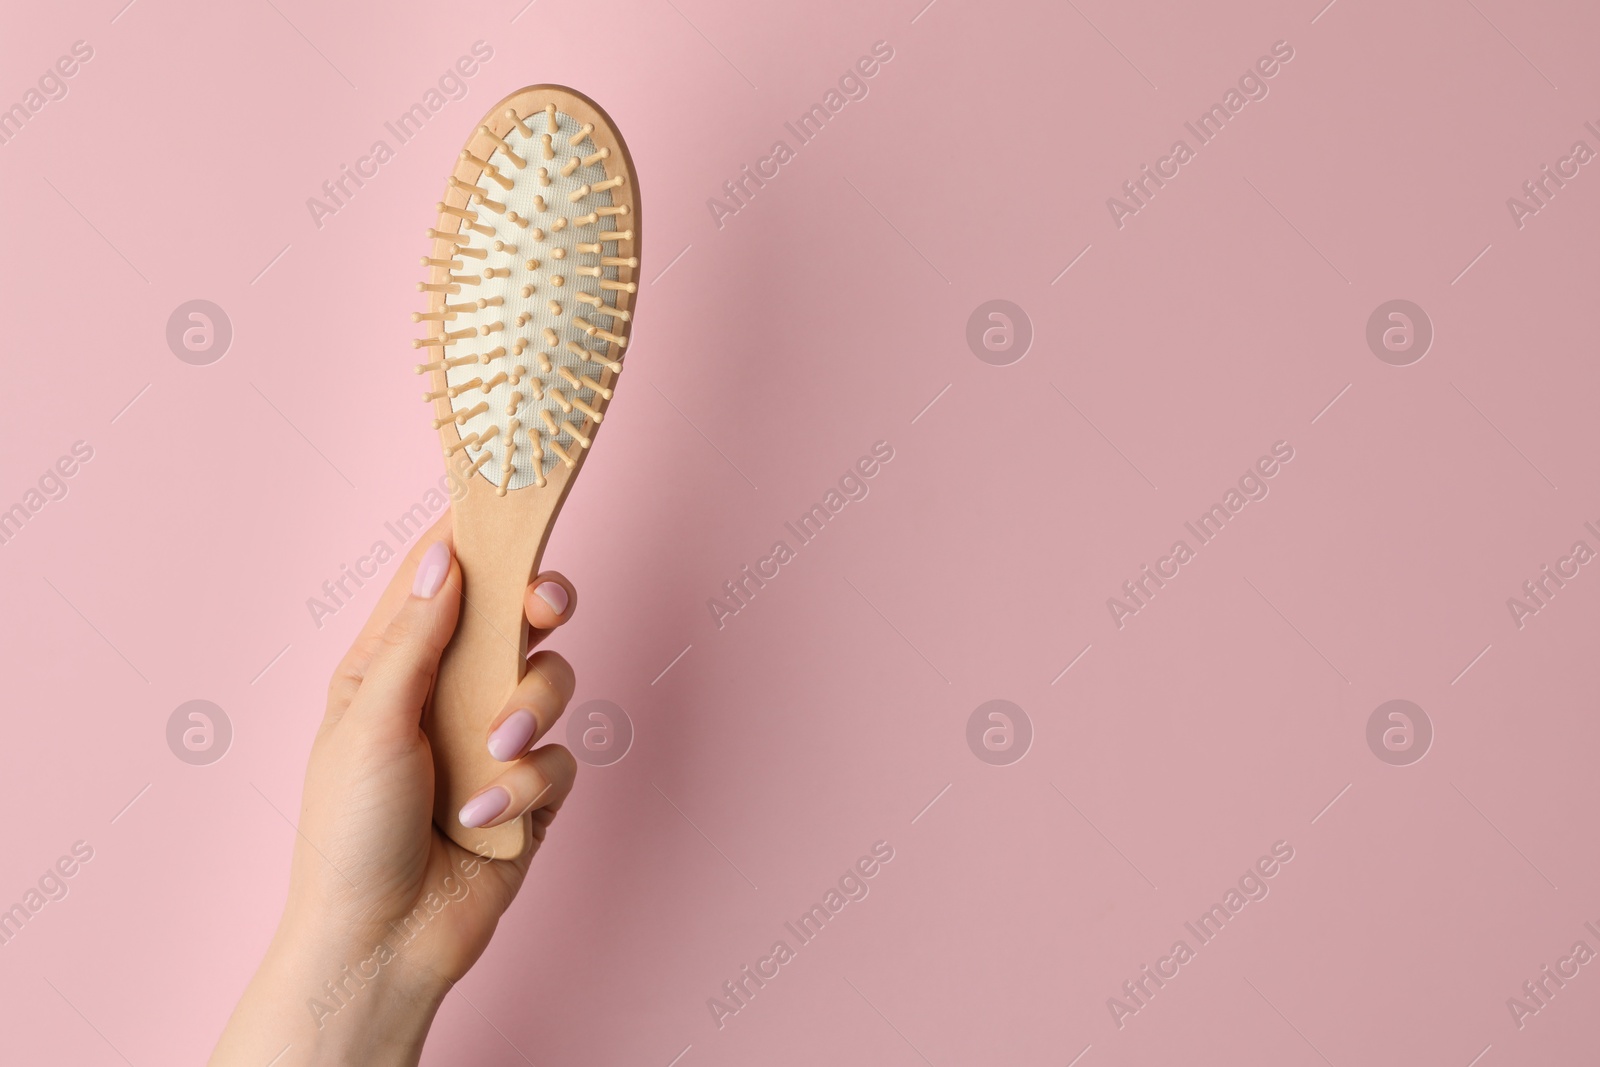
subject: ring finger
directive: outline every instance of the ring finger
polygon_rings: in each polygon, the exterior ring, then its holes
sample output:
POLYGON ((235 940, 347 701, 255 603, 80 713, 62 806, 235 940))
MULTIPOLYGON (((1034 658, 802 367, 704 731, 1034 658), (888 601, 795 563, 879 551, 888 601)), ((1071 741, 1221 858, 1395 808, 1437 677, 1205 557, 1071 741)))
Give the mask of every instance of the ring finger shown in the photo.
POLYGON ((493 783, 469 800, 460 811, 460 821, 466 828, 493 827, 519 817, 536 808, 556 810, 570 791, 575 780, 576 761, 569 751, 561 745, 546 745, 515 762, 493 783))
POLYGON ((493 758, 504 763, 517 760, 527 753, 535 741, 546 734, 563 712, 574 691, 575 683, 572 667, 557 653, 541 650, 531 657, 528 671, 501 712, 492 722, 487 738, 488 751, 493 758))

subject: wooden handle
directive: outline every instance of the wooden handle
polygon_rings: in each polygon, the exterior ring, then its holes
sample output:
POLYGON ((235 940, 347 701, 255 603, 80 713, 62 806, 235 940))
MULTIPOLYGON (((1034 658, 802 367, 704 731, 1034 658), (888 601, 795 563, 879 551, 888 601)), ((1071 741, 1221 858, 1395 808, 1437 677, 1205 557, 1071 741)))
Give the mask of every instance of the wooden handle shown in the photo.
POLYGON ((423 719, 435 760, 435 822, 452 840, 481 856, 508 860, 521 855, 531 843, 529 819, 525 816, 492 828, 468 829, 458 819, 462 805, 510 766, 494 759, 487 751, 488 728, 527 671, 528 628, 523 607, 526 588, 538 565, 553 516, 553 508, 495 508, 491 486, 473 477, 467 495, 455 505, 454 542, 463 577, 463 598, 457 630, 442 656, 432 702, 423 719))

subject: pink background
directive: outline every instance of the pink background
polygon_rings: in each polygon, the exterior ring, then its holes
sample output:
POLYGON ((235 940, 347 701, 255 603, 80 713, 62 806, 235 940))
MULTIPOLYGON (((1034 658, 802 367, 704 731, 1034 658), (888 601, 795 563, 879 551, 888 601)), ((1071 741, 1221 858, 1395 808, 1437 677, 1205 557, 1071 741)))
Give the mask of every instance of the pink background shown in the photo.
POLYGON ((579 696, 624 707, 637 734, 625 759, 581 771, 577 791, 487 956, 442 1007, 425 1063, 537 1064, 1322 1064, 1573 1064, 1600 1039, 1600 970, 1588 966, 1519 1031, 1505 1001, 1600 923, 1600 865, 1593 846, 1600 569, 1587 567, 1519 630, 1505 601, 1600 522, 1594 321, 1600 176, 1590 164, 1519 230, 1505 202, 1600 122, 1592 5, 1478 0, 1206 3, 734 2, 395 4, 339 11, 308 1, 113 0, 11 11, 0 39, 0 104, 9 105, 79 39, 95 54, 0 153, 9 347, 0 508, 16 503, 80 439, 95 455, 0 552, 6 683, 0 907, 81 839, 95 856, 0 954, 6 1062, 176 1064, 204 1058, 268 940, 284 893, 303 768, 329 672, 377 595, 374 585, 318 630, 305 604, 443 472, 408 346, 423 237, 451 157, 487 105, 528 82, 567 82, 602 101, 631 143, 649 234, 630 371, 545 558, 582 589, 581 613, 553 644, 576 665, 579 696), (796 960, 719 1030, 706 1004, 878 840, 896 857, 796 960), (1119 1030, 1106 1004, 1278 840, 1295 849, 1271 887, 1119 1030), (1270 487, 1120 630, 1105 605, 1278 440, 1295 450, 1270 487), (832 524, 720 631, 706 604, 880 439, 895 456, 832 524), (855 101, 720 230, 705 204, 879 40, 895 52, 855 101), (1268 88, 1120 230, 1105 205, 1280 39, 1295 50, 1268 88), (305 204, 481 38, 494 57, 338 214, 315 227, 305 204), (1395 297, 1421 305, 1436 335, 1420 363, 1388 366, 1366 346, 1368 315, 1395 297), (1423 707, 1437 734, 1424 760, 1392 767, 1367 747, 1368 715, 1396 697, 1423 707), (172 310, 197 297, 225 308, 235 339, 211 366, 180 363, 164 339, 172 310), (967 317, 994 297, 1024 308, 1035 338, 1020 362, 991 367, 967 348, 967 317), (223 707, 235 734, 221 761, 193 767, 167 749, 167 717, 192 698, 223 707), (967 747, 968 717, 991 698, 1020 705, 1034 732, 1025 760, 991 766, 967 747))

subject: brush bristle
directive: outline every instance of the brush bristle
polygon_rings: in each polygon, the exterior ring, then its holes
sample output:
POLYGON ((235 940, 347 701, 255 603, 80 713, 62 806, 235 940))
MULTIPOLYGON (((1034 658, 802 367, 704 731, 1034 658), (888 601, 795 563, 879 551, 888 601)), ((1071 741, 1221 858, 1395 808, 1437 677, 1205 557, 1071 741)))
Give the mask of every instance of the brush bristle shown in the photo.
POLYGON ((449 407, 435 426, 456 425, 460 439, 446 454, 466 449, 468 475, 481 472, 500 492, 543 485, 558 462, 570 468, 590 445, 621 365, 631 314, 628 295, 637 292, 628 204, 614 201, 612 191, 626 187, 629 179, 610 149, 593 147, 592 128, 550 105, 525 115, 509 109, 479 129, 473 148, 460 153, 462 162, 477 170, 476 183, 452 177, 450 196, 460 204, 440 203, 433 256, 423 258, 433 275, 419 289, 437 294, 421 320, 438 324, 435 333, 414 343, 443 357, 416 369, 433 373, 435 386, 424 398, 449 407))

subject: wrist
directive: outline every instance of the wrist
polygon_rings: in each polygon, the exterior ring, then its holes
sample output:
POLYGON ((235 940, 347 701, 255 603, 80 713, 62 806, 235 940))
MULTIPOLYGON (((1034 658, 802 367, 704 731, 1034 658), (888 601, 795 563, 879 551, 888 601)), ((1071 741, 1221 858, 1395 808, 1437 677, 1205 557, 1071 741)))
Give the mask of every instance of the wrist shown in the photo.
POLYGON ((451 983, 411 961, 399 959, 381 939, 296 925, 287 914, 259 969, 234 1014, 211 1061, 214 1067, 272 1062, 275 1067, 317 1067, 360 1064, 364 1067, 413 1067, 419 1060, 429 1027, 451 983))
POLYGON ((307 1064, 415 1064, 434 1016, 451 983, 395 953, 391 938, 332 933, 289 925, 279 933, 267 963, 276 971, 276 984, 300 1017, 303 1032, 316 1054, 307 1064))

